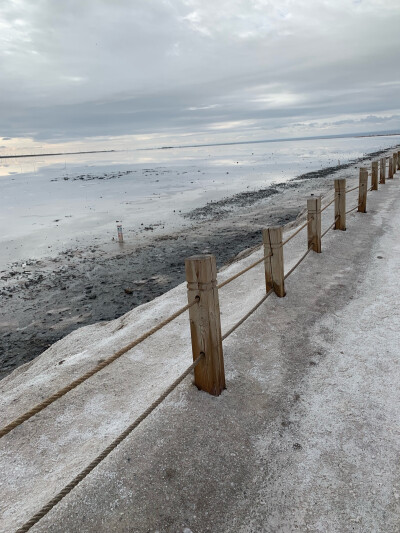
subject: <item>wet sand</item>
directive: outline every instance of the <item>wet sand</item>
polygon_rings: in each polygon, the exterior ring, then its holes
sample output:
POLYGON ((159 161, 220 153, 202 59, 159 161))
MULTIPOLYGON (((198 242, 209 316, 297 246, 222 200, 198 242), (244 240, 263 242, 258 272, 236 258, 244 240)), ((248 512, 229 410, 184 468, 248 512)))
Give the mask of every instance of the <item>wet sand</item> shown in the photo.
POLYGON ((2 303, 0 314, 0 377, 4 377, 20 365, 33 359, 51 345, 78 327, 119 317, 133 308, 151 300, 169 290, 184 280, 184 258, 194 254, 213 253, 216 257, 219 268, 233 260, 238 253, 261 243, 261 229, 269 225, 296 225, 296 219, 304 213, 307 198, 311 193, 331 196, 333 178, 345 177, 355 183, 358 175, 357 168, 391 149, 373 153, 344 165, 339 165, 301 175, 291 181, 255 191, 240 193, 206 205, 181 215, 191 222, 190 226, 174 233, 160 236, 154 234, 150 225, 142 230, 147 232, 146 245, 114 244, 109 247, 94 245, 85 249, 68 249, 54 258, 20 261, 1 273, 0 295, 2 303))

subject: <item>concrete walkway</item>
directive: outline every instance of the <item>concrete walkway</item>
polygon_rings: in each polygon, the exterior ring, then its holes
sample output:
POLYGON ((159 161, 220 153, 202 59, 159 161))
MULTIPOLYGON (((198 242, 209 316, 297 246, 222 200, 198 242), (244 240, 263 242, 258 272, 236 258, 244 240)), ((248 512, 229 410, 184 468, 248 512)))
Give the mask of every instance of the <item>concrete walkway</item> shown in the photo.
MULTIPOLYGON (((323 254, 312 253, 288 279, 285 298, 270 297, 224 344, 227 389, 218 399, 198 391, 188 378, 125 442, 31 531, 36 532, 154 532, 249 532, 397 533, 400 529, 400 370, 399 366, 400 296, 400 174, 368 196, 367 214, 348 214, 347 232, 330 231, 323 241, 323 254)), ((13 531, 42 506, 122 430, 190 361, 186 319, 152 346, 143 347, 126 361, 112 365, 96 383, 71 394, 69 400, 51 408, 2 439, 3 523, 2 531, 13 531), (176 358, 175 348, 185 359, 176 358)), ((92 326, 76 332, 37 361, 1 382, 5 405, 16 404, 14 415, 20 414, 26 406, 94 364, 92 354, 78 344, 89 336, 97 356, 107 352, 110 337, 116 350, 123 341, 114 322, 101 328, 92 326), (73 346, 76 354, 67 360, 73 346)), ((239 279, 221 298, 223 332, 251 306, 251 301, 262 295, 262 270, 239 279)), ((299 234, 285 250, 286 271, 305 250, 304 235, 299 234)), ((158 306, 184 301, 184 286, 159 299, 158 306)), ((143 321, 161 319, 161 312, 145 306, 143 321)), ((138 314, 131 313, 123 325, 138 328, 138 314)), ((256 258, 257 254, 228 269, 226 275, 256 258)), ((330 225, 333 215, 329 209, 324 214, 324 227, 330 225)), ((356 195, 348 195, 349 207, 356 204, 356 195)))

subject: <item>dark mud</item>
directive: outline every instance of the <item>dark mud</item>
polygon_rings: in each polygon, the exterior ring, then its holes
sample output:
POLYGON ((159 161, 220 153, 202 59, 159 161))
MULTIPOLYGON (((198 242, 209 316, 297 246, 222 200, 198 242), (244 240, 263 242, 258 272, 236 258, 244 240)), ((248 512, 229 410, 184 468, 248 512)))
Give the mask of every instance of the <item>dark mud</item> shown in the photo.
MULTIPOLYGON (((118 179, 127 175, 135 173, 141 172, 144 177, 162 176, 171 172, 170 170, 160 167, 152 168, 143 169, 140 171, 132 169, 127 170, 113 171, 107 172, 100 174, 80 174, 74 175, 68 174, 64 174, 50 180, 51 182, 64 181, 92 181, 111 180, 118 179)), ((186 174, 188 172, 182 172, 182 174, 186 174)), ((178 171, 177 175, 181 174, 178 171)), ((154 180, 157 182, 158 180, 154 180)))
POLYGON ((270 186, 259 190, 242 192, 232 196, 223 198, 221 200, 208 202, 205 206, 200 207, 183 214, 183 217, 192 220, 200 221, 203 220, 221 220, 231 214, 234 210, 251 206, 285 190, 292 188, 300 188, 299 184, 293 181, 270 186))
POLYGON ((106 180, 117 179, 132 173, 136 172, 136 170, 130 170, 126 171, 118 171, 114 172, 104 173, 100 175, 92 174, 82 174, 74 176, 69 175, 65 175, 61 177, 54 178, 50 180, 51 182, 62 181, 87 181, 102 180, 106 180))
POLYGON ((338 171, 345 170, 364 161, 377 158, 383 154, 387 152, 387 149, 383 150, 369 153, 362 157, 352 160, 347 163, 334 166, 302 174, 293 179, 296 180, 315 179, 328 176, 338 171))

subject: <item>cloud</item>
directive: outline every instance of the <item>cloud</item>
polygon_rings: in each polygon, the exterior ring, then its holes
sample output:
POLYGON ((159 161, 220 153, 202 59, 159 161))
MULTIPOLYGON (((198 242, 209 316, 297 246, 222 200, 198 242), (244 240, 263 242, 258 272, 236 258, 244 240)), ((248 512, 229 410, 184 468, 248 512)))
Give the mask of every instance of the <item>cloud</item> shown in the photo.
POLYGON ((400 39, 398 28, 400 5, 397 0, 366 0, 349 4, 348 0, 244 0, 137 0, 95 0, 54 2, 50 1, 4 0, 0 6, 0 66, 2 74, 0 105, 3 135, 55 141, 94 136, 137 135, 168 132, 172 135, 199 134, 212 131, 218 136, 234 130, 267 137, 278 128, 290 128, 295 124, 319 123, 332 124, 333 128, 355 124, 365 127, 386 126, 379 120, 360 120, 366 115, 378 117, 386 112, 392 115, 391 124, 398 122, 400 78, 396 68, 400 39), (344 115, 351 115, 349 123, 334 119, 344 115))

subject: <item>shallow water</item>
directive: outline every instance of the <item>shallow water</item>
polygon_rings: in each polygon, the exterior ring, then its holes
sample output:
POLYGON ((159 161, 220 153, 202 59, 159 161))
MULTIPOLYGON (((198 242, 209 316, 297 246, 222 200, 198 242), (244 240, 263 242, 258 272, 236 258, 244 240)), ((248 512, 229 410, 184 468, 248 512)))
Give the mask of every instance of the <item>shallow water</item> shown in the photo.
POLYGON ((275 182, 284 182, 300 174, 355 159, 368 152, 384 149, 397 144, 399 138, 395 136, 382 137, 318 139, 201 147, 148 150, 128 150, 104 153, 10 159, 0 160, 0 225, 2 229, 0 237, 0 269, 10 262, 28 258, 39 258, 55 254, 69 247, 109 243, 116 238, 116 223, 122 223, 125 241, 133 243, 146 240, 147 231, 163 233, 190 224, 181 214, 207 203, 243 191, 264 188, 275 182))

